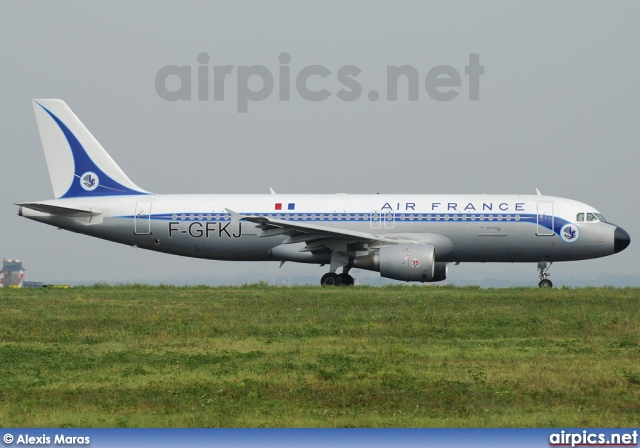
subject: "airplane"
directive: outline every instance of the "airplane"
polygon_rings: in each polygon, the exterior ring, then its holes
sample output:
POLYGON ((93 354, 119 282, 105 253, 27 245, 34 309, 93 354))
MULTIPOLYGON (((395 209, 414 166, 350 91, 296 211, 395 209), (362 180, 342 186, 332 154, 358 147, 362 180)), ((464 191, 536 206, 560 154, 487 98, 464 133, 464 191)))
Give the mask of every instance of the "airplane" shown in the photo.
POLYGON ((33 104, 55 199, 18 203, 20 216, 74 232, 145 249, 183 256, 217 260, 260 261, 296 262, 330 266, 319 282, 325 286, 354 285, 354 278, 348 273, 354 268, 379 272, 382 277, 409 282, 439 282, 446 279, 450 263, 472 262, 537 263, 539 287, 552 287, 549 268, 553 262, 591 259, 618 253, 630 245, 630 235, 622 228, 609 222, 592 206, 573 200, 543 195, 536 189, 536 195, 425 194, 277 194, 271 189, 270 194, 157 194, 144 190, 132 182, 65 103, 58 99, 37 99, 33 104))

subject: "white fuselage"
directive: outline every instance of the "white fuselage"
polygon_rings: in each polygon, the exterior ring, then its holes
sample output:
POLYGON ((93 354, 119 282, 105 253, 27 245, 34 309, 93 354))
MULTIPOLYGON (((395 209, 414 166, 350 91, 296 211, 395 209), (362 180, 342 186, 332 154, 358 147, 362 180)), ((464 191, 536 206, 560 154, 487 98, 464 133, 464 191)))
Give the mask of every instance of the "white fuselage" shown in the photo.
POLYGON ((614 238, 616 226, 606 222, 577 222, 578 213, 598 213, 592 207, 576 201, 555 197, 536 195, 356 195, 343 194, 321 195, 271 194, 267 195, 135 195, 129 196, 61 199, 39 202, 74 209, 90 209, 99 213, 100 219, 64 217, 27 209, 20 210, 23 216, 69 230, 146 249, 186 256, 223 260, 269 260, 328 263, 331 255, 322 251, 303 251, 305 242, 283 244, 289 236, 279 234, 260 236, 263 231, 256 223, 232 220, 227 208, 245 216, 255 216, 330 229, 362 232, 394 238, 406 238, 435 245, 436 260, 447 262, 526 262, 578 260, 605 256, 614 253, 614 238), (574 233, 562 235, 568 225, 574 233))

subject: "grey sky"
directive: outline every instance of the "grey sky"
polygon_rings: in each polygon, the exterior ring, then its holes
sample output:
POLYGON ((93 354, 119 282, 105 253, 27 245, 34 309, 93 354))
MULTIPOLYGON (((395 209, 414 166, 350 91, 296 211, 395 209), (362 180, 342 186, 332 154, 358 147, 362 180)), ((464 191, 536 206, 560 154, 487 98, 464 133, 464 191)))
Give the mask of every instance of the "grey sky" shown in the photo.
MULTIPOLYGON (((234 263, 196 260, 149 252, 62 231, 17 217, 14 203, 53 197, 30 100, 34 98, 63 98, 134 182, 148 190, 161 193, 267 193, 270 186, 279 192, 318 193, 534 193, 537 186, 543 193, 587 202, 631 233, 632 245, 621 254, 597 260, 558 264, 552 268, 554 282, 573 275, 637 275, 640 231, 636 207, 640 137, 640 4, 636 2, 314 2, 135 2, 113 1, 101 3, 71 2, 2 2, 0 16, 3 103, 0 112, 2 137, 0 257, 24 259, 29 280, 91 282, 245 279, 244 274, 268 280, 280 275, 319 277, 326 268, 289 264, 279 271, 277 263, 234 263), (234 89, 236 70, 229 78, 225 101, 186 101, 168 102, 155 91, 155 75, 165 64, 191 65, 195 74, 201 51, 210 55, 209 65, 264 66, 277 75, 280 53, 290 53, 292 79, 303 67, 317 63, 335 72, 343 65, 355 65, 363 71, 357 78, 365 93, 355 102, 340 101, 335 94, 341 86, 333 75, 314 85, 334 93, 326 101, 308 102, 292 91, 290 102, 279 101, 276 90, 266 101, 250 103, 248 113, 238 113, 234 89), (462 73, 459 97, 443 103, 429 98, 424 88, 424 77, 432 66, 449 65, 462 73), (408 102, 401 83, 398 102, 385 101, 386 66, 408 64, 420 73, 420 100, 408 102), (464 68, 471 53, 478 53, 485 72, 480 78, 480 101, 470 101, 464 68), (381 99, 373 103, 366 95, 372 88, 381 91, 381 99)), ((523 284, 536 284, 535 265, 468 264, 450 269, 450 279, 521 276, 523 284)))

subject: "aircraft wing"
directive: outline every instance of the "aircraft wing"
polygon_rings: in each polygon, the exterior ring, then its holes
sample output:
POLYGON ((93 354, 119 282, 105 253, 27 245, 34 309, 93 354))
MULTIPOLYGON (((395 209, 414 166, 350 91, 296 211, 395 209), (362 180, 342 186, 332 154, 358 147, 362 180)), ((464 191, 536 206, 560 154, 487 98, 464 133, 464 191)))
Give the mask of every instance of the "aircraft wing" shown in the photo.
POLYGON ((258 236, 263 237, 280 235, 289 236, 282 244, 305 242, 307 246, 301 251, 315 251, 327 249, 343 252, 347 251, 346 245, 354 243, 376 243, 380 245, 406 243, 420 243, 408 238, 396 238, 372 234, 372 233, 349 230, 324 225, 312 224, 287 220, 282 220, 249 215, 243 215, 226 208, 233 220, 241 220, 256 223, 262 231, 258 236))

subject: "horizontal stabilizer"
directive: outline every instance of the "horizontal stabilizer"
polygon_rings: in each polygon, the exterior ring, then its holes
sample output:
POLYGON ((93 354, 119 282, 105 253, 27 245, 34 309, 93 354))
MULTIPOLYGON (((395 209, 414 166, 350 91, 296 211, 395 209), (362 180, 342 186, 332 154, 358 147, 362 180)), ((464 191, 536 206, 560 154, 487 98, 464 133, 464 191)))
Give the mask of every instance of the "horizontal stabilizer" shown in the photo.
POLYGON ((102 212, 97 210, 73 208, 63 207, 54 205, 39 203, 19 203, 15 205, 21 206, 20 215, 25 217, 25 213, 21 210, 24 208, 56 216, 70 218, 87 225, 92 224, 98 224, 102 222, 102 212))

